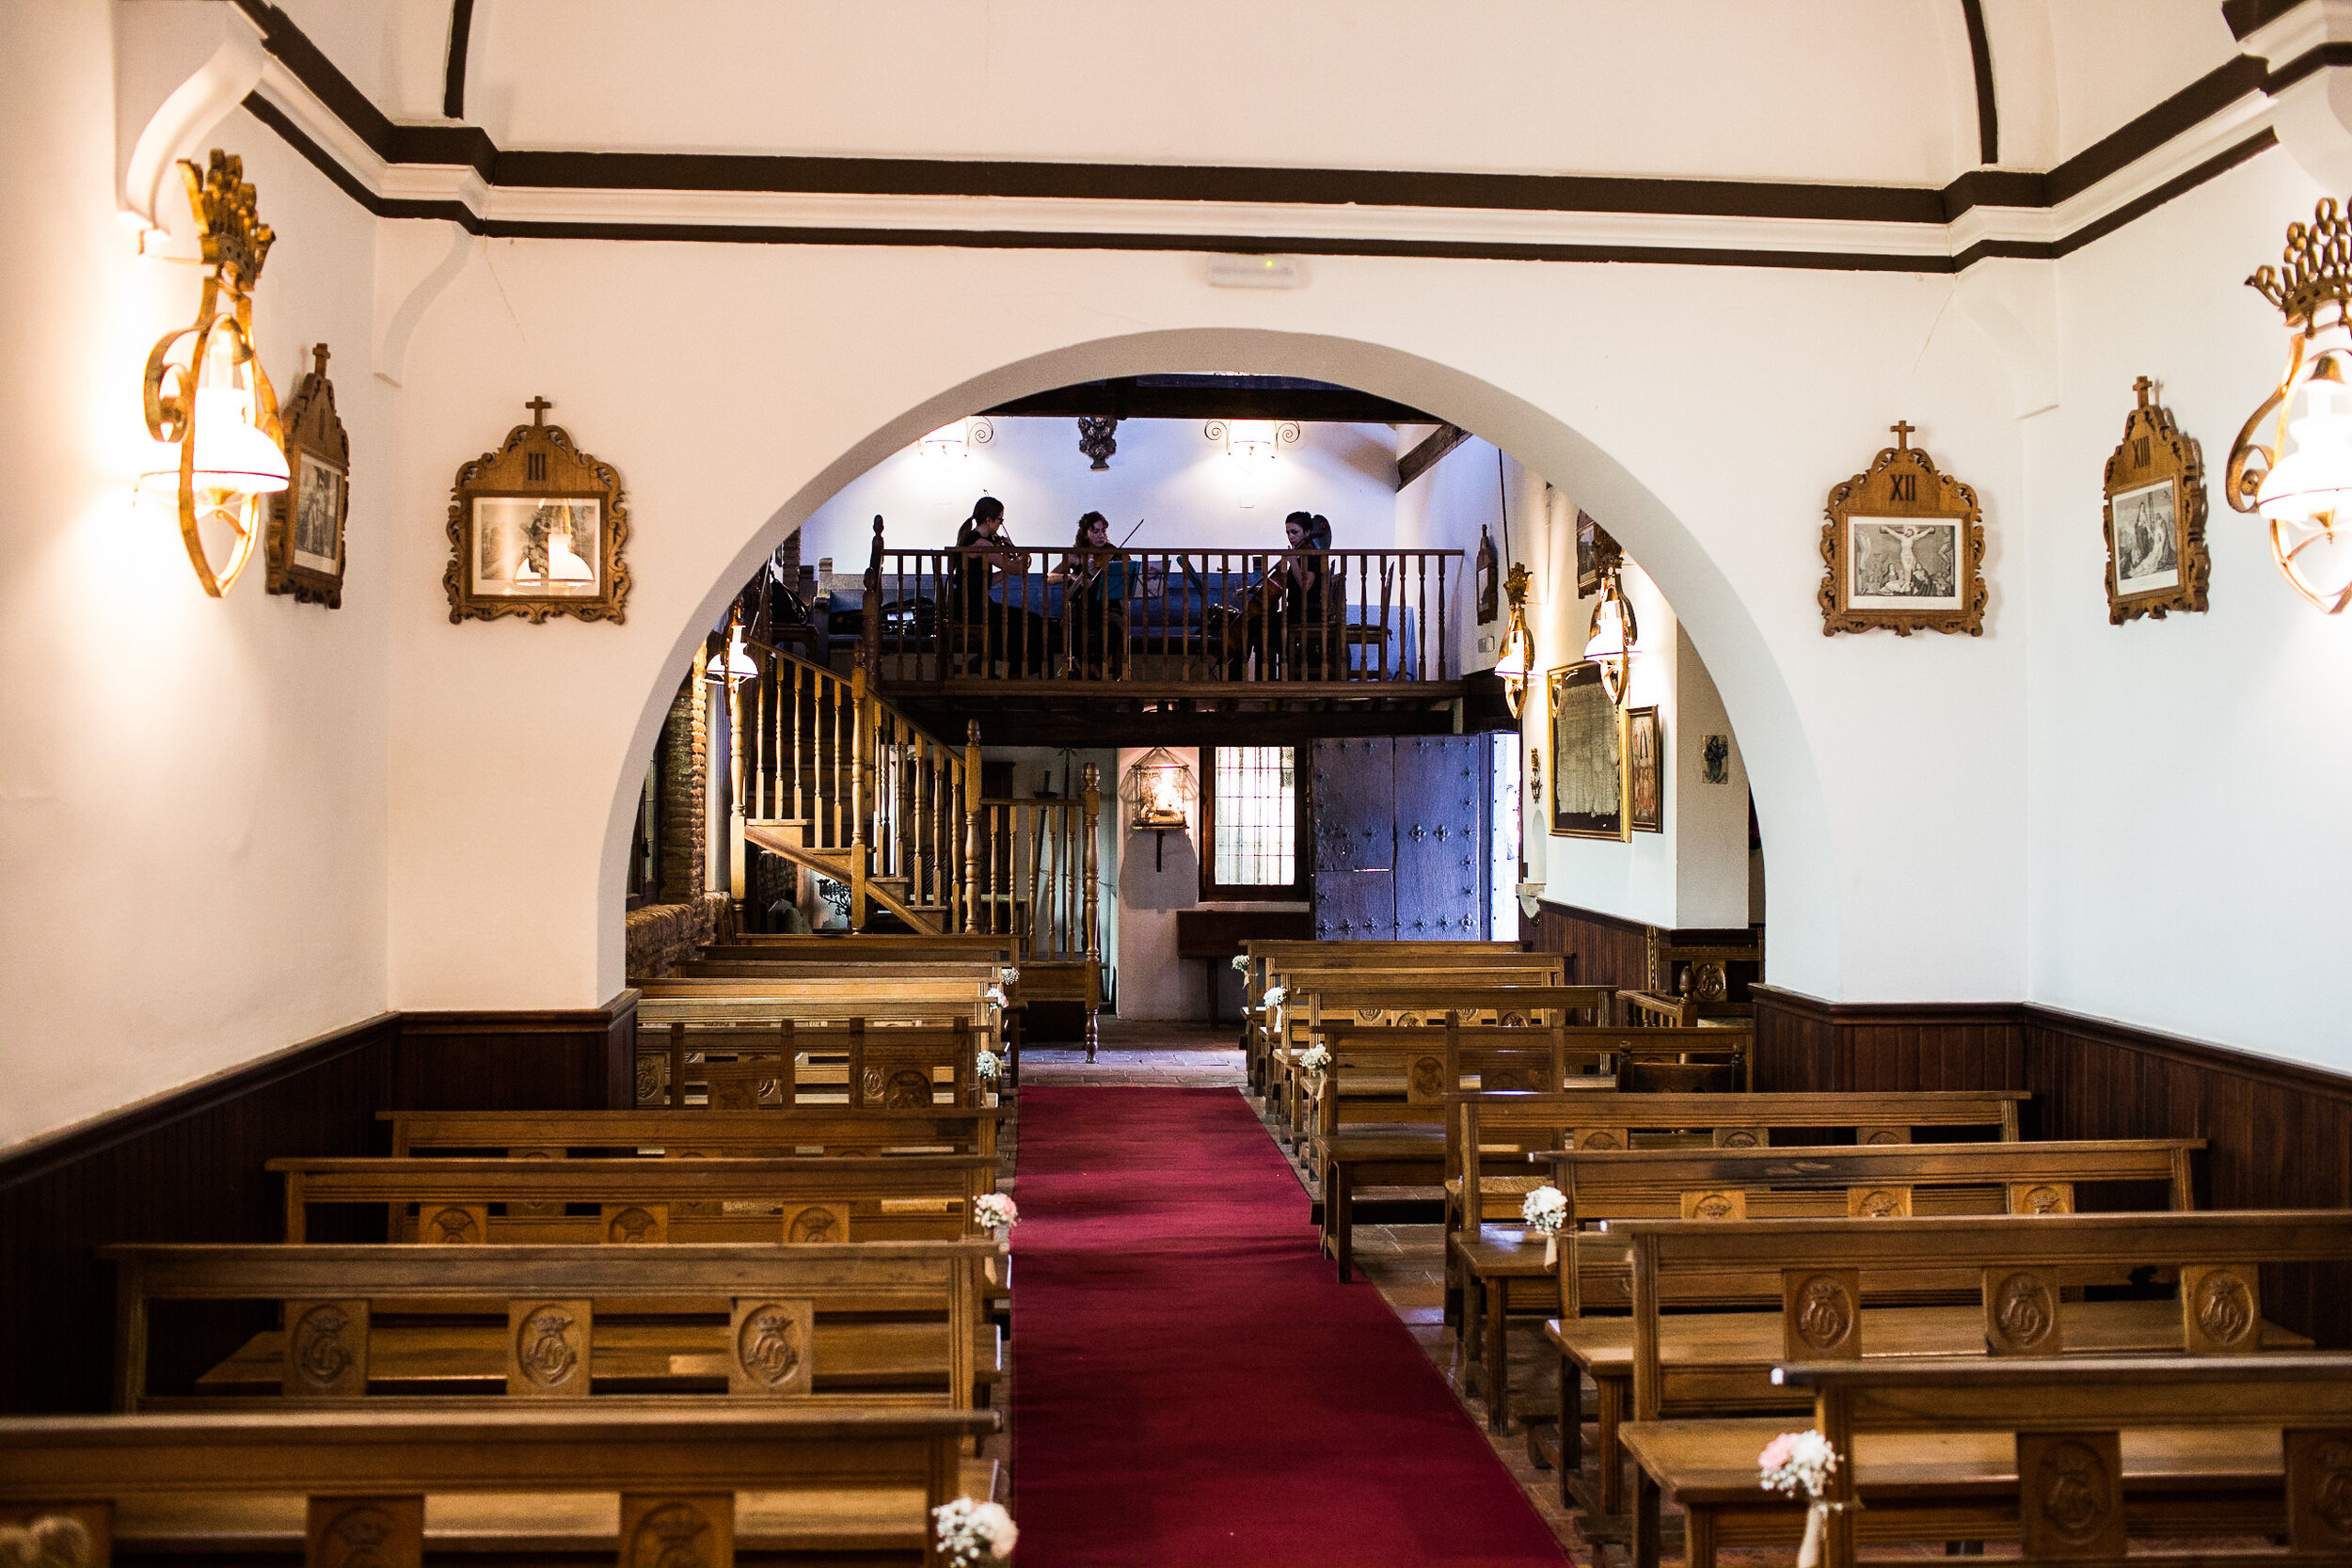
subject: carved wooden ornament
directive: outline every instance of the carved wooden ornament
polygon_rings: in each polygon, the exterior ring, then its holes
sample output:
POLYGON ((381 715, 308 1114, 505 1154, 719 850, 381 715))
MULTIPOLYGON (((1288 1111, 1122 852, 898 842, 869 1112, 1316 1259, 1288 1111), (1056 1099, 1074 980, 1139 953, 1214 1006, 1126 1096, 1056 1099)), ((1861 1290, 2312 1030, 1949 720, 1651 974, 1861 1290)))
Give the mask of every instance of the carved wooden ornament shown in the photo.
POLYGON ((2211 565, 2204 536, 2207 500, 2200 445, 2180 432, 2170 411, 2151 398, 2155 385, 2144 375, 2134 382, 2138 405, 2128 415, 2122 439, 2106 464, 2104 526, 2107 555, 2106 588, 2111 625, 2140 616, 2161 619, 2169 611, 2204 612, 2211 565))
POLYGON ((2285 1456, 2290 1544, 2297 1551, 2315 1554, 2326 1551, 2352 1554, 2352 1429, 2294 1429, 2283 1433, 2285 1456))
POLYGON ((1926 451, 1909 446, 1910 423, 1900 420, 1891 428, 1898 436, 1897 446, 1881 450, 1868 469, 1839 483, 1830 491, 1820 548, 1827 571, 1817 595, 1824 617, 1824 636, 1884 627, 1905 637, 1915 630, 1981 635, 1987 591, 1981 573, 1984 545, 1980 507, 1974 488, 1937 469, 1926 451))
POLYGON ((2053 1271, 2017 1267, 1994 1267, 1983 1271, 1982 1298, 1987 1343, 1994 1354, 2026 1356, 2055 1355, 2062 1349, 2060 1290, 2058 1277, 2053 1271))
POLYGON ((370 1308, 366 1299, 326 1301, 288 1301, 284 1309, 286 1330, 281 1391, 286 1398, 359 1398, 367 1394, 370 1308))
POLYGON ((265 542, 266 592, 339 609, 345 571, 345 528, 349 507, 350 446, 347 433, 337 413, 333 387, 327 375, 328 346, 321 342, 313 347, 314 366, 280 414, 290 480, 286 489, 272 496, 265 542))
POLYGON ((421 1568, 423 1554, 424 1498, 420 1495, 387 1497, 313 1497, 307 1503, 306 1562, 318 1568, 421 1568))
POLYGON ((593 1302, 584 1300, 525 1300, 509 1302, 509 1352, 506 1373, 509 1395, 585 1399, 590 1395, 593 1332, 593 1302))
POLYGON ((2018 1433, 2016 1437, 2025 1557, 2035 1561, 2122 1558, 2127 1549, 2121 1481, 2120 1440, 2117 1433, 2018 1433))
POLYGON ((1729 1221, 1746 1219, 1747 1195, 1746 1190, 1732 1188, 1684 1192, 1679 1195, 1679 1214, 1685 1220, 1729 1221))
POLYGON ((2226 1264, 2182 1267, 2179 1289, 2185 1322, 2185 1350, 2190 1355, 2217 1355, 2253 1353, 2261 1349, 2259 1272, 2249 1265, 2226 1264))
POLYGON ((536 626, 555 614, 621 624, 631 577, 622 560, 628 517, 622 481, 612 467, 580 450, 564 428, 543 423, 548 399, 530 401, 533 422, 514 426, 499 448, 467 463, 457 471, 447 527, 453 555, 443 576, 453 623, 521 614, 536 626))
POLYGON ((609 1243, 667 1243, 669 1227, 669 1208, 668 1204, 605 1204, 600 1206, 602 1240, 609 1243))
POLYGON ((1783 1271, 1784 1355, 1789 1361, 1859 1359, 1861 1353, 1859 1330, 1860 1275, 1858 1268, 1835 1269, 1791 1269, 1783 1271))
POLYGON ((620 1568, 733 1568, 736 1496, 732 1493, 707 1495, 650 1495, 624 1493, 621 1497, 620 1568))
POLYGON ((778 1300, 741 1298, 733 1303, 728 1372, 730 1395, 773 1398, 803 1396, 812 1390, 814 1304, 808 1299, 778 1300))
POLYGON ((809 1204, 786 1209, 783 1222, 783 1240, 789 1244, 844 1243, 850 1240, 850 1212, 848 1206, 839 1204, 809 1204))

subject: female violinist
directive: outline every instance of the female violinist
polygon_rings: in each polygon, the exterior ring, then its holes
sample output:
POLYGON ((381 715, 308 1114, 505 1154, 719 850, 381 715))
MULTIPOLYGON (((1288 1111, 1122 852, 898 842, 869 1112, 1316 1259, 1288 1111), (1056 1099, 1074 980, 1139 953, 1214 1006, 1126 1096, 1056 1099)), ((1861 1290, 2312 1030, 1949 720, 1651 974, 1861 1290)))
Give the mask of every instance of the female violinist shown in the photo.
POLYGON ((1107 671, 1114 678, 1122 672, 1127 640, 1125 608, 1129 584, 1126 557, 1112 543, 1108 519, 1100 511, 1089 511, 1078 521, 1074 544, 1063 562, 1047 578, 1064 586, 1063 615, 1067 651, 1073 664, 1083 667, 1089 677, 1100 678, 1107 671))
POLYGON ((997 660, 1005 656, 1007 607, 997 602, 991 590, 1007 577, 1025 574, 1030 561, 1003 531, 1005 509, 1001 499, 985 495, 977 499, 967 519, 960 526, 947 574, 947 598, 953 622, 951 645, 959 673, 991 674, 997 660))
POLYGON ((1331 566, 1326 552, 1331 547, 1331 524, 1324 516, 1302 511, 1291 513, 1284 522, 1290 552, 1279 566, 1240 592, 1231 609, 1241 617, 1244 632, 1239 646, 1228 650, 1228 678, 1242 679, 1248 657, 1256 656, 1259 680, 1318 680, 1339 646, 1333 613, 1344 611, 1341 597, 1332 594, 1331 566))

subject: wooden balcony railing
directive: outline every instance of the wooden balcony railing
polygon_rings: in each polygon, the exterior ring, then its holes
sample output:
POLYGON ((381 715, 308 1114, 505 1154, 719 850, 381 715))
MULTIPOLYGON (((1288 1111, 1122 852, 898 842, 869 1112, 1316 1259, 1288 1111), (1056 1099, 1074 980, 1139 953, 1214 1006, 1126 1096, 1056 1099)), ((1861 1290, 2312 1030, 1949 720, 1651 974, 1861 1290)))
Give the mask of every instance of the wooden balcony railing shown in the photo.
POLYGON ((1026 570, 1008 571, 1002 554, 983 549, 886 549, 878 517, 859 626, 863 665, 884 684, 1085 686, 1135 691, 1209 686, 1279 687, 1304 695, 1363 695, 1365 687, 1455 682, 1461 675, 1452 644, 1460 623, 1464 555, 1453 550, 1245 551, 1133 548, 1110 553, 1028 548, 1026 570), (1312 562, 1321 580, 1304 592, 1288 581, 1294 557, 1312 562))

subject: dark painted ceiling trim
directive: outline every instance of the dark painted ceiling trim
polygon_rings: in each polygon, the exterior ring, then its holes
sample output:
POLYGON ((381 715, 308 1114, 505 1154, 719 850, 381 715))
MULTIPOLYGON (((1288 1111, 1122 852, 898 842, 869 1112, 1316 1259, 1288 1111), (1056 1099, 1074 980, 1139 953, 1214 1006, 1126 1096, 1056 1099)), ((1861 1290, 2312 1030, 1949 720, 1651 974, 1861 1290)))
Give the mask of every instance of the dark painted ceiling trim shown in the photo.
POLYGON ((2235 39, 2242 40, 2262 26, 2294 10, 2307 0, 2225 0, 2222 8, 2225 21, 2231 28, 2235 39))
POLYGON ((1263 419, 1359 423, 1429 423, 1433 417, 1408 405, 1343 387, 1274 384, 1262 378, 1184 377, 1172 384, 1152 379, 1122 378, 1067 385, 983 410, 991 417, 1049 417, 1108 416, 1122 419, 1263 419))
POLYGON ((1993 166, 1999 161, 1996 97, 1989 40, 1980 0, 1961 0, 1972 61, 1979 138, 1979 163, 1993 166))
MULTIPOLYGON (((464 117, 467 63, 473 15, 473 0, 453 0, 447 52, 442 113, 448 119, 460 119, 464 117)), ((1965 0, 1973 5, 1976 0, 1965 0)))
POLYGON ((1400 491, 1470 437, 1470 433, 1453 423, 1442 423, 1434 433, 1398 458, 1397 467, 1397 487, 1400 491))

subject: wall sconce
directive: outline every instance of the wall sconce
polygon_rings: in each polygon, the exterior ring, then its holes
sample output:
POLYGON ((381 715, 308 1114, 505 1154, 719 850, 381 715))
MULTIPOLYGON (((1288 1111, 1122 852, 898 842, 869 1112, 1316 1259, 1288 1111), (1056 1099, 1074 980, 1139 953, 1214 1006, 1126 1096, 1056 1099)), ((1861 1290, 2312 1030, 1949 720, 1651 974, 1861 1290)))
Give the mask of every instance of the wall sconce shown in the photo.
POLYGON ((706 665, 705 677, 714 683, 724 683, 732 689, 759 673, 757 663, 749 656, 739 614, 730 617, 728 643, 723 651, 711 657, 706 665))
POLYGON ((2259 513, 2268 525, 2274 562, 2292 587, 2327 614, 2339 613, 2352 601, 2352 393, 2344 374, 2352 362, 2352 223, 2340 216, 2334 199, 2322 199, 2310 225, 2290 224, 2280 270, 2264 265, 2246 282, 2281 309, 2292 336, 2286 370, 2278 387, 2247 420, 2232 448, 2224 489, 2233 510, 2259 513), (2278 420, 2267 447, 2254 440, 2257 427, 2275 408, 2278 420), (2291 418, 2297 398, 2304 407, 2300 417, 2291 418))
POLYGON ((1632 608, 1623 594, 1619 571, 1613 569, 1605 576, 1591 624, 1583 657, 1599 665, 1603 685, 1613 704, 1622 705, 1627 693, 1630 658, 1636 649, 1638 627, 1632 608))
POLYGON ((993 422, 983 417, 975 416, 952 421, 922 436, 916 444, 918 454, 935 458, 968 457, 974 449, 993 443, 995 434, 993 422))
POLYGON ((1503 582, 1510 608, 1509 626, 1493 673, 1502 680, 1509 711, 1515 719, 1521 713, 1526 686, 1534 666, 1534 653, 1524 615, 1524 602, 1532 576, 1523 564, 1514 562, 1503 582))
POLYGON ((1228 456, 1249 465, 1271 465, 1280 446, 1295 444, 1301 439, 1301 428, 1295 420, 1212 420, 1204 425, 1204 436, 1213 442, 1223 442, 1228 456))
POLYGON ((286 489, 289 479, 277 399, 253 346, 249 295, 275 236, 257 217, 254 187, 242 180, 242 159, 215 149, 204 171, 186 159, 178 164, 195 215, 202 262, 208 269, 195 324, 159 338, 149 356, 143 383, 147 429, 157 443, 151 467, 140 476, 142 488, 174 493, 183 542, 206 594, 221 597, 243 571, 262 532, 263 497, 286 489), (215 572, 199 531, 203 522, 226 526, 233 540, 225 569, 215 572), (172 357, 182 339, 188 339, 184 360, 172 357))
POLYGON ((1167 830, 1184 831, 1189 825, 1189 808, 1198 800, 1198 786, 1192 768, 1165 747, 1153 749, 1130 767, 1121 784, 1120 796, 1130 809, 1130 831, 1152 831, 1155 834, 1155 869, 1164 870, 1164 836, 1167 830))

